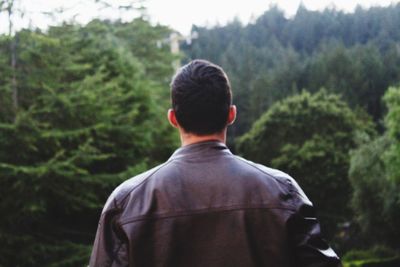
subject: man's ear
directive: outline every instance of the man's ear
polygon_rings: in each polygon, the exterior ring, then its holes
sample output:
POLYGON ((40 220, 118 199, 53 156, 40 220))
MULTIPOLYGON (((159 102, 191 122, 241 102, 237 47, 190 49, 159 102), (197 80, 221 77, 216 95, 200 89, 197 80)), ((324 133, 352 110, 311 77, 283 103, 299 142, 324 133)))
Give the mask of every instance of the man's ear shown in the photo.
POLYGON ((178 128, 179 128, 179 127, 176 117, 175 111, 173 109, 169 109, 168 112, 168 120, 173 127, 178 128))
POLYGON ((233 124, 236 118, 237 113, 237 109, 235 105, 231 105, 229 110, 228 119, 228 125, 229 125, 233 124))

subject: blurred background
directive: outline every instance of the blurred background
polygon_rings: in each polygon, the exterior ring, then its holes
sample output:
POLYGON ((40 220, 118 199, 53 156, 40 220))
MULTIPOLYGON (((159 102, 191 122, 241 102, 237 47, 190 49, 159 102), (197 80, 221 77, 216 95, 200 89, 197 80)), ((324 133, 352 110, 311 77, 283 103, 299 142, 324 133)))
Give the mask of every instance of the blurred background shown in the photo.
POLYGON ((169 107, 169 82, 177 68, 195 58, 207 59, 222 66, 230 77, 235 103, 238 107, 238 120, 229 128, 228 144, 232 151, 247 158, 287 172, 297 180, 316 207, 325 237, 342 257, 346 266, 400 266, 400 4, 396 1, 218 1, 140 0, 134 1, 88 0, 84 1, 0 0, 0 266, 43 266, 62 267, 87 265, 101 209, 112 190, 123 181, 166 160, 179 145, 178 135, 166 121, 166 111, 169 107))

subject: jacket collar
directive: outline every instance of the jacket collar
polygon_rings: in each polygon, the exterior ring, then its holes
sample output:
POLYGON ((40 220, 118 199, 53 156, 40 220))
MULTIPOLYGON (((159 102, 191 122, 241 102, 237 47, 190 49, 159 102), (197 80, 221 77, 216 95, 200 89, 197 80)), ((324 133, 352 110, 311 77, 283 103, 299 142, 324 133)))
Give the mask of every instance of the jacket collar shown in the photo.
POLYGON ((200 142, 180 147, 174 152, 170 158, 170 160, 185 157, 198 156, 203 157, 201 156, 206 156, 215 155, 221 153, 225 153, 232 154, 225 144, 219 141, 203 141, 205 142, 200 142))

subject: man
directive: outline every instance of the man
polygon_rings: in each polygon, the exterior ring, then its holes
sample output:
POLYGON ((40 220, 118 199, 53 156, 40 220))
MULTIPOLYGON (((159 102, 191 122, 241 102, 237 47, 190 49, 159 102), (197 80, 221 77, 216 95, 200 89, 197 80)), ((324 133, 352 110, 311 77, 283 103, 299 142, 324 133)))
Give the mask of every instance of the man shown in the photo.
POLYGON ((275 267, 298 266, 341 266, 340 261, 333 250, 321 239, 319 224, 314 214, 313 206, 293 179, 285 173, 248 161, 232 154, 225 145, 227 126, 234 122, 236 115, 236 107, 232 105, 231 88, 227 77, 222 68, 204 60, 194 60, 180 69, 171 83, 172 108, 168 112, 168 121, 179 130, 182 146, 163 164, 130 179, 119 186, 110 196, 102 213, 90 262, 91 267, 142 266, 146 267, 157 266, 264 266, 275 267))

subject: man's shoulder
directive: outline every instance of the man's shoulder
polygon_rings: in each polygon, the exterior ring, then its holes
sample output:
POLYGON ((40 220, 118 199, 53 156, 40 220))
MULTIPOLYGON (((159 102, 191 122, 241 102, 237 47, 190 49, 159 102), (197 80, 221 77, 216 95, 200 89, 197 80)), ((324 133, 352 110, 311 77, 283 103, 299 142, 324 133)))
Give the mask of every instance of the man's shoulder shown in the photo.
POLYGON ((109 197, 104 207, 103 212, 111 208, 115 207, 117 208, 121 206, 123 201, 128 197, 130 193, 148 181, 148 179, 164 167, 170 163, 168 161, 166 162, 130 178, 121 183, 118 187, 116 187, 109 197))
POLYGON ((281 183, 291 183, 294 179, 288 174, 280 170, 268 167, 259 163, 258 163, 251 161, 239 156, 235 156, 235 158, 239 164, 241 164, 246 167, 262 174, 271 179, 273 179, 281 183))
POLYGON ((266 176, 267 178, 272 179, 283 185, 288 188, 291 192, 304 201, 304 202, 311 203, 308 198, 295 179, 291 176, 283 171, 266 166, 262 164, 251 161, 239 156, 234 157, 240 162, 247 165, 251 168, 260 172, 266 176))

